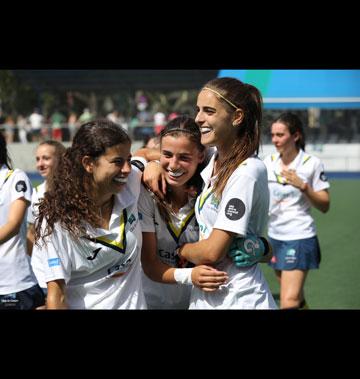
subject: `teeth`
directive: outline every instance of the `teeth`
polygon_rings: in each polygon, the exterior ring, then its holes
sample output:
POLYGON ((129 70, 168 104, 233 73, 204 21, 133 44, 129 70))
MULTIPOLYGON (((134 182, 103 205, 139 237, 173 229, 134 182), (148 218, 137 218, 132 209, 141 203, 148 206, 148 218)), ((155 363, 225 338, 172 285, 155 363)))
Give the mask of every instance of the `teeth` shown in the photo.
POLYGON ((184 172, 182 171, 177 171, 175 172, 168 170, 169 174, 174 177, 181 177, 179 176, 183 175, 184 172))
POLYGON ((119 183, 125 184, 127 182, 127 178, 114 178, 114 182, 115 181, 119 183))
POLYGON ((203 127, 201 129, 201 133, 204 134, 209 132, 213 130, 211 128, 203 127))

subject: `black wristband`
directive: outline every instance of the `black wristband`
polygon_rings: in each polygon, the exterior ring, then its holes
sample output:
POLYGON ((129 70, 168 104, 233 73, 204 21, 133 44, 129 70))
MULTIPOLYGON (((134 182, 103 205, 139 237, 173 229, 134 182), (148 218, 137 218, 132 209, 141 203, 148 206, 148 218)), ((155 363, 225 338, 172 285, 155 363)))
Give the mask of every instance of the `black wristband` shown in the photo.
POLYGON ((137 160, 133 160, 132 159, 131 164, 138 168, 141 172, 144 172, 145 166, 141 161, 137 160))

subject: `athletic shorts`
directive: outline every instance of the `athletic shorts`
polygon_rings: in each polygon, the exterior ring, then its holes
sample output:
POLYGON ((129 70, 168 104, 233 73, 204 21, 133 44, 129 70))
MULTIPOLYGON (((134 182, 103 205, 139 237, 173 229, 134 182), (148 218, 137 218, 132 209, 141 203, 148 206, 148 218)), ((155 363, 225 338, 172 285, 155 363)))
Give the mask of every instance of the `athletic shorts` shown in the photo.
POLYGON ((274 239, 269 237, 268 239, 273 249, 273 256, 269 264, 273 268, 276 270, 301 270, 318 269, 321 259, 321 252, 317 236, 315 236, 310 238, 297 240, 283 241, 274 239))
POLYGON ((43 292, 39 285, 34 286, 22 291, 4 295, 0 295, 0 310, 10 309, 14 309, 27 310, 34 309, 40 306, 45 305, 45 297, 43 292))

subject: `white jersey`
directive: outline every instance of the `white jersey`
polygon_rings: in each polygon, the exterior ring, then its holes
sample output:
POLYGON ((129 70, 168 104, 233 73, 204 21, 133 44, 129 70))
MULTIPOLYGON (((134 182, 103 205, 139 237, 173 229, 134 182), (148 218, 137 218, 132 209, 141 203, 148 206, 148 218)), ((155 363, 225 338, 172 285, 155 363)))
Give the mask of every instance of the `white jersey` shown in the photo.
MULTIPOLYGON (((269 223, 268 234, 271 238, 282 240, 291 240, 311 238, 316 235, 316 227, 313 219, 311 215, 311 204, 307 197, 297 188, 286 183, 286 180, 279 174, 282 171, 280 154, 276 153, 265 157, 264 162, 268 171, 268 179, 270 194, 269 223)), ((324 166, 317 157, 307 154, 301 149, 298 154, 288 167, 288 169, 293 169, 302 180, 310 185, 315 192, 324 190, 330 187, 324 172, 324 166)))
MULTIPOLYGON (((18 233, 6 242, 0 244, 0 295, 23 291, 37 284, 36 279, 31 269, 30 262, 30 258, 27 253, 26 248, 26 218, 25 216, 18 233)), ((0 227, 7 223, 10 208, 12 203, 18 199, 23 198, 30 203, 31 199, 32 189, 31 183, 27 175, 20 169, 10 170, 4 165, 0 169, 0 227)))
MULTIPOLYGON (((195 209, 200 231, 200 240, 208 238, 214 228, 229 231, 235 233, 239 236, 244 236, 248 234, 262 235, 266 226, 269 201, 269 195, 267 181, 266 169, 262 161, 256 157, 250 157, 237 168, 230 177, 223 191, 221 200, 214 196, 213 187, 215 177, 212 177, 215 155, 201 174, 205 184, 202 194, 198 197, 195 209)), ((244 268, 238 268, 226 255, 214 268, 227 272, 229 279, 227 283, 214 292, 205 292, 196 287, 192 288, 191 302, 190 309, 276 309, 276 306, 264 276, 258 264, 244 268)))
POLYGON ((57 222, 53 232, 47 239, 48 243, 42 248, 48 261, 45 270, 46 282, 64 278, 66 285, 66 295, 67 303, 70 309, 147 309, 142 287, 140 260, 142 237, 138 216, 137 202, 140 190, 140 171, 134 167, 128 177, 128 181, 123 190, 115 195, 115 200, 109 225, 109 230, 87 226, 87 235, 77 239, 72 238, 67 231, 63 230, 57 222), (119 276, 113 275, 123 273, 119 276))
MULTIPOLYGON (((172 267, 176 267, 175 254, 175 250, 184 243, 193 242, 197 242, 199 237, 199 230, 194 211, 195 199, 189 197, 189 202, 180 209, 176 217, 170 214, 170 222, 165 222, 161 216, 158 207, 146 189, 142 186, 141 193, 138 205, 142 232, 147 232, 156 233, 157 247, 157 257, 164 263, 172 267)), ((143 279, 144 291, 148 307, 151 309, 188 309, 190 300, 191 286, 187 285, 161 283, 152 280, 143 273, 143 279)))
MULTIPOLYGON (((46 260, 45 253, 44 255, 35 243, 33 246, 31 258, 31 264, 32 268, 40 287, 45 288, 47 287, 44 276, 44 265, 46 264, 46 260)), ((38 213, 38 206, 37 204, 44 196, 46 188, 46 181, 45 181, 33 189, 31 204, 28 214, 27 220, 29 224, 34 224, 38 213)))

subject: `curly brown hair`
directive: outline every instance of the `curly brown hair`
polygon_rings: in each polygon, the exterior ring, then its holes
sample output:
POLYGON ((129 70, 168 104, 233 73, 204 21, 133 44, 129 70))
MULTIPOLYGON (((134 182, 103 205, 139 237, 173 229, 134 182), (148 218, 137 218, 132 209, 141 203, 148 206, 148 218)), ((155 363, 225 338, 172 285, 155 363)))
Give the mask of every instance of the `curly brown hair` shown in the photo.
POLYGON ((65 153, 57 163, 53 170, 47 183, 47 190, 43 198, 39 204, 39 215, 35 222, 35 241, 43 240, 53 232, 55 223, 59 222, 62 228, 70 233, 71 236, 78 237, 85 234, 85 224, 87 223, 95 227, 99 226, 100 219, 96 211, 95 200, 91 196, 93 185, 92 176, 83 168, 82 159, 85 156, 89 156, 95 160, 106 153, 106 149, 119 144, 124 144, 131 143, 129 136, 123 128, 107 119, 99 119, 84 124, 80 127, 73 140, 72 146, 66 149, 65 153), (44 229, 41 227, 45 220, 46 222, 44 229))

